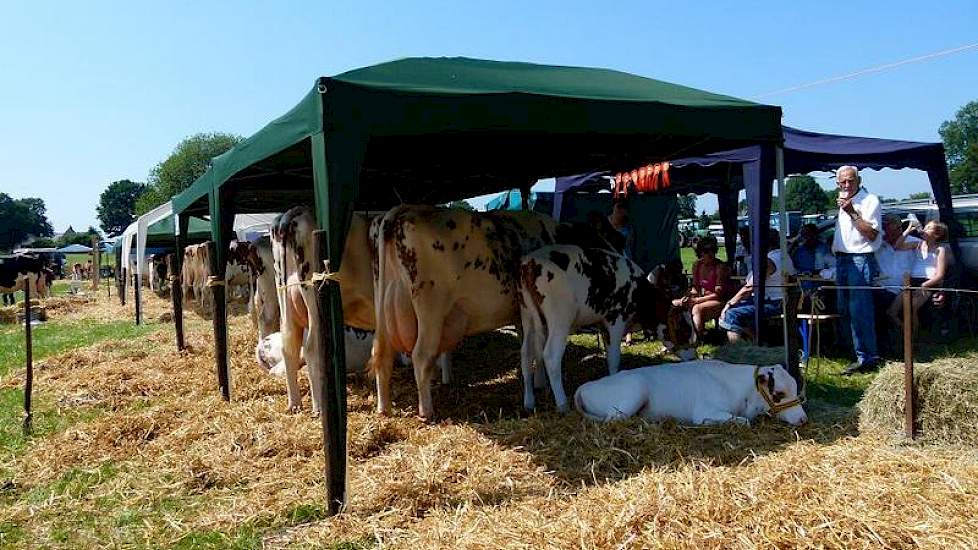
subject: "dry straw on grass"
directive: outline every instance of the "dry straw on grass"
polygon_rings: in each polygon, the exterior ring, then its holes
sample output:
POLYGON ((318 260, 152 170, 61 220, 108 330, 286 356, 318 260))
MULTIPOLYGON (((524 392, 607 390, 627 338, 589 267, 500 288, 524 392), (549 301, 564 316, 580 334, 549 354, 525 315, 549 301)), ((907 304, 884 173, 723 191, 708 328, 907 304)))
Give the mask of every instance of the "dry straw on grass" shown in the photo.
MULTIPOLYGON (((753 425, 695 428, 633 420, 605 425, 547 412, 519 419, 518 340, 498 334, 466 342, 455 359, 457 384, 435 387, 435 403, 443 420, 428 426, 415 419, 416 393, 410 369, 395 370, 393 416, 376 415, 372 384, 359 378, 349 383, 349 504, 340 517, 323 519, 322 441, 318 419, 286 413, 284 383, 267 376, 253 364, 254 333, 245 317, 231 319, 232 402, 222 402, 216 389, 209 322, 187 315, 189 351, 176 353, 169 328, 135 341, 107 342, 46 360, 35 384, 63 407, 99 411, 93 418, 38 440, 13 464, 15 493, 0 509, 0 521, 22 526, 25 544, 56 545, 55 529, 72 528, 72 546, 136 545, 167 546, 191 532, 218 530, 232 535, 245 524, 260 530, 268 547, 350 541, 391 548, 713 548, 800 547, 845 548, 978 546, 978 456, 956 449, 890 446, 875 437, 856 434, 854 417, 828 421, 817 415, 799 431, 766 418, 753 425), (29 497, 81 470, 98 479, 86 490, 66 490, 41 501, 29 497), (100 521, 80 527, 71 520, 89 512, 100 521)), ((565 360, 566 390, 605 373, 601 361, 580 362, 594 349, 571 345, 565 360)), ((87 304, 78 315, 117 318, 131 313, 111 303, 87 304)), ((165 309, 165 301, 149 298, 146 319, 156 319, 165 309)))
MULTIPOLYGON (((961 358, 944 358, 928 363, 914 365, 914 389, 918 436, 920 441, 930 443, 978 446, 978 355, 961 358)), ((859 425, 860 431, 898 439, 903 439, 905 431, 905 390, 903 365, 892 365, 883 369, 867 389, 859 405, 859 425)))

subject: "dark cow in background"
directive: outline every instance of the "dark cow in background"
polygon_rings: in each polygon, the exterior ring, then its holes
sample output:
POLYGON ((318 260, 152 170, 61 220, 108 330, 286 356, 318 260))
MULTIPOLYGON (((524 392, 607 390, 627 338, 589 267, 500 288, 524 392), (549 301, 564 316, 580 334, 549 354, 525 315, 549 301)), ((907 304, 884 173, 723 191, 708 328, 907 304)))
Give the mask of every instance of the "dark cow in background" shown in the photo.
POLYGON ((529 254, 521 261, 521 317, 523 325, 523 343, 521 351, 521 363, 524 385, 524 406, 528 411, 534 409, 532 362, 544 363, 558 410, 566 412, 568 405, 562 382, 562 360, 568 338, 574 329, 590 325, 601 325, 608 335, 607 358, 609 373, 614 374, 619 370, 621 341, 633 322, 654 331, 667 350, 689 342, 693 334, 691 321, 681 309, 673 308, 668 297, 649 282, 640 266, 622 255, 606 250, 563 245, 545 247, 529 254))
POLYGON ((43 298, 48 296, 48 288, 51 272, 42 259, 29 255, 0 256, 0 294, 4 295, 3 305, 14 304, 13 293, 24 289, 24 277, 26 276, 30 291, 32 297, 43 298))
POLYGON ((170 289, 170 283, 168 277, 168 268, 166 262, 166 254, 155 254, 148 257, 151 269, 149 274, 150 278, 150 289, 159 296, 166 296, 170 289))
POLYGON ((375 298, 377 325, 370 368, 376 379, 378 393, 377 410, 385 415, 391 410, 390 383, 395 352, 411 352, 419 398, 419 416, 430 420, 434 414, 430 387, 436 357, 455 348, 464 337, 490 331, 516 322, 519 317, 517 280, 520 259, 524 254, 555 242, 556 223, 550 218, 533 212, 494 212, 482 213, 428 206, 402 205, 389 211, 377 225, 377 281, 375 298))

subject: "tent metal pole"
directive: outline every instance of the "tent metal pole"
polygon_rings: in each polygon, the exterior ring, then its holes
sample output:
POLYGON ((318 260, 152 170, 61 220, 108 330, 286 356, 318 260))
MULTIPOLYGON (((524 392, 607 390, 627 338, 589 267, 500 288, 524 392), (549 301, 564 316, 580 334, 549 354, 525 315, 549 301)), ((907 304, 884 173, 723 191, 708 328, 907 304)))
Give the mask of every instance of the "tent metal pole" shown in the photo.
MULTIPOLYGON (((317 312, 323 329, 313 336, 317 338, 316 349, 322 369, 320 392, 321 398, 321 409, 320 414, 325 460, 324 471, 326 483, 327 509, 329 515, 335 515, 341 511, 346 502, 347 482, 347 404, 345 371, 342 303, 339 286, 328 282, 317 287, 317 312)), ((331 269, 339 269, 342 250, 338 237, 344 234, 341 223, 334 216, 336 202, 342 200, 337 191, 340 186, 331 180, 327 162, 325 134, 321 132, 312 136, 312 153, 317 219, 320 229, 314 232, 314 249, 313 256, 317 271, 331 264, 323 260, 333 260, 331 269), (330 243, 331 236, 339 243, 330 243)))
MULTIPOLYGON (((780 215, 780 229, 779 234, 781 259, 782 267, 788 258, 787 245, 788 219, 786 207, 786 191, 784 171, 784 151, 782 146, 777 146, 775 150, 776 174, 777 179, 780 215)), ((783 336, 785 359, 785 367, 789 372, 793 372, 791 357, 791 352, 789 344, 789 333, 788 304, 789 296, 788 289, 784 287, 782 302, 783 336)), ((784 280, 782 272, 782 282, 784 280)))
POLYGON ((174 237, 175 251, 170 271, 171 281, 171 295, 173 306, 173 316, 177 351, 185 350, 184 322, 183 313, 183 289, 182 268, 189 220, 188 216, 181 214, 175 214, 175 233, 174 237))

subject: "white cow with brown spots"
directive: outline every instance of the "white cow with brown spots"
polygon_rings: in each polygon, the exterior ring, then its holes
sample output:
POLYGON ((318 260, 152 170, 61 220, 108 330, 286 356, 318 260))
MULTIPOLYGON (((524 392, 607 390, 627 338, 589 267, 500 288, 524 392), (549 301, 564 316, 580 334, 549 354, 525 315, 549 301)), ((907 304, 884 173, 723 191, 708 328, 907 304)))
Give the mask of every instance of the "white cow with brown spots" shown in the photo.
POLYGON ((520 257, 530 251, 554 242, 556 224, 551 218, 531 212, 481 213, 427 206, 404 205, 390 210, 378 225, 377 246, 378 264, 375 302, 377 325, 369 371, 376 376, 379 412, 386 414, 391 410, 390 380, 395 352, 411 352, 419 398, 419 416, 430 420, 434 414, 430 388, 436 357, 455 348, 464 337, 490 331, 515 322, 519 319, 517 280, 520 257))
MULTIPOLYGON (((312 391, 313 413, 321 411, 320 387, 323 368, 319 360, 318 339, 308 336, 321 331, 316 291, 311 282, 312 273, 323 270, 323 266, 313 266, 312 259, 314 251, 313 232, 317 228, 315 219, 310 210, 304 207, 296 207, 276 217, 270 234, 280 314, 283 358, 285 362, 289 409, 295 411, 302 407, 298 384, 298 373, 304 356, 307 363, 307 373, 312 391)), ((373 284, 371 258, 368 239, 368 222, 364 215, 354 214, 344 247, 342 264, 338 274, 345 325, 371 331, 374 326, 373 284)))

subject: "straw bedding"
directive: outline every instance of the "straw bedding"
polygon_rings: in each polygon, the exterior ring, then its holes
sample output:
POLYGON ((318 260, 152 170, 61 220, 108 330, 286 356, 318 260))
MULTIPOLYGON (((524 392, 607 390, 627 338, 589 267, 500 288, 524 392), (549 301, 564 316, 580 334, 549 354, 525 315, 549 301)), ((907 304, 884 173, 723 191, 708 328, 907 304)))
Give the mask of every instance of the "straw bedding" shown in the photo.
MULTIPOLYGON (((914 365, 914 388, 918 438, 921 442, 978 446, 978 354, 959 358, 941 358, 929 363, 914 365)), ((859 405, 859 431, 902 440, 905 431, 905 401, 904 368, 901 363, 884 368, 867 389, 859 405)))
MULTIPOLYGON (((652 424, 636 419, 604 426, 547 411, 519 419, 518 341, 501 333, 468 341, 455 358, 457 384, 435 387, 434 398, 441 421, 427 426, 415 418, 416 394, 411 370, 397 368, 393 382, 395 410, 389 418, 375 414, 372 383, 355 379, 349 384, 349 503, 344 515, 323 519, 322 441, 318 419, 286 413, 284 384, 253 366, 253 332, 246 317, 232 318, 230 345, 233 401, 224 404, 215 388, 209 322, 187 315, 189 352, 175 352, 171 329, 163 328, 139 340, 103 343, 46 360, 35 384, 63 407, 100 413, 37 441, 12 464, 14 492, 1 496, 0 521, 21 525, 32 544, 55 544, 51 531, 67 518, 90 512, 106 519, 74 532, 72 545, 170 545, 191 531, 219 530, 231 534, 246 525, 259 530, 266 546, 355 544, 401 548, 527 548, 684 547, 693 548, 978 546, 978 457, 973 449, 894 446, 873 435, 857 434, 855 416, 828 421, 816 415, 799 431, 765 418, 753 426, 685 427, 670 423, 652 424), (98 482, 39 502, 27 496, 55 484, 71 472, 88 472, 98 482), (138 515, 137 523, 120 528, 122 513, 138 515)), ((579 362, 594 349, 571 344, 565 362, 566 390, 604 374, 601 361, 579 362)), ((121 318, 127 312, 104 301, 84 306, 87 316, 121 318)), ((155 319, 167 309, 164 301, 148 298, 147 319, 155 319)), ((0 383, 7 388, 21 383, 15 374, 0 383)))

